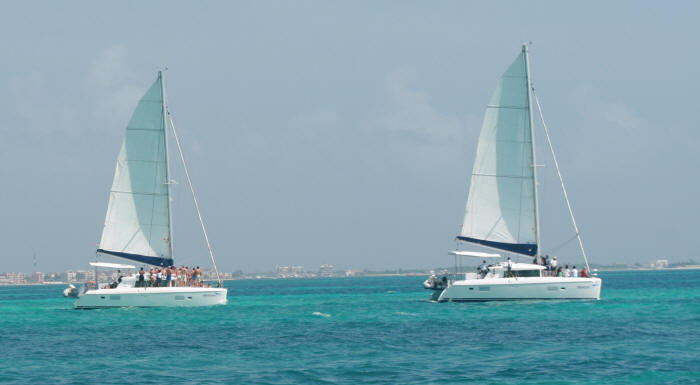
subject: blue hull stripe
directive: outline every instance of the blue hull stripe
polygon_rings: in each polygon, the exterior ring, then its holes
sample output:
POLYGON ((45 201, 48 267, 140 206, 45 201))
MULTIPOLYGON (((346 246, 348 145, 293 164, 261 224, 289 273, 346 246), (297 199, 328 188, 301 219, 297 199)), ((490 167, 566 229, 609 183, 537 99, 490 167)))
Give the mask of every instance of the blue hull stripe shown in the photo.
POLYGON ((512 252, 525 255, 533 256, 537 254, 537 244, 517 244, 496 242, 466 237, 458 236, 457 239, 460 240, 490 247, 512 252))
POLYGON ((97 249, 97 252, 115 256, 135 261, 157 266, 170 266, 174 265, 174 260, 171 258, 165 258, 149 256, 113 251, 106 250, 102 249, 97 249))

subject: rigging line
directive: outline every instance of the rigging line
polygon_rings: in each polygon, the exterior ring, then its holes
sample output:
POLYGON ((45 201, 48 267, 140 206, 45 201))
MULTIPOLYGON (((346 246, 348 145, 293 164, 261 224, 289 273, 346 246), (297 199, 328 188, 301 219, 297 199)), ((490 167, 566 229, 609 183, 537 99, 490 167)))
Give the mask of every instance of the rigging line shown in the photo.
POLYGON ((547 251, 547 254, 552 253, 552 254, 563 247, 570 243, 573 240, 577 238, 578 234, 575 235, 565 241, 561 244, 547 251))
POLYGON ((169 119, 180 157, 182 162, 186 177, 193 199, 203 233, 208 250, 217 275, 217 280, 219 284, 219 288, 223 286, 218 268, 216 264, 213 252, 205 227, 196 196, 186 163, 179 138, 177 134, 173 119, 169 112, 167 112, 168 119, 169 119))
POLYGON ((571 218, 581 251, 585 261, 587 270, 590 271, 588 260, 585 251, 579 229, 576 223, 572 207, 570 203, 558 162, 550 137, 549 131, 545 122, 539 100, 532 87, 532 95, 534 96, 545 132, 547 141, 552 155, 556 170, 560 180, 563 193, 571 218))

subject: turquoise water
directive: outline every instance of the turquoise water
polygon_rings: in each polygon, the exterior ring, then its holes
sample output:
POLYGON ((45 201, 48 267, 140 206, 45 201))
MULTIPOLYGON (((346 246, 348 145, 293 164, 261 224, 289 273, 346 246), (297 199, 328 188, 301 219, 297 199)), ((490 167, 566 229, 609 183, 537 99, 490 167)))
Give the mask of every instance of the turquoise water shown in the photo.
POLYGON ((196 384, 201 383, 271 384, 454 384, 458 383, 507 384, 700 384, 700 271, 604 272, 601 301, 548 301, 438 304, 425 301, 429 294, 419 286, 425 277, 399 277, 229 281, 229 305, 205 308, 72 310, 72 301, 61 297, 62 286, 0 287, 0 383, 196 384))

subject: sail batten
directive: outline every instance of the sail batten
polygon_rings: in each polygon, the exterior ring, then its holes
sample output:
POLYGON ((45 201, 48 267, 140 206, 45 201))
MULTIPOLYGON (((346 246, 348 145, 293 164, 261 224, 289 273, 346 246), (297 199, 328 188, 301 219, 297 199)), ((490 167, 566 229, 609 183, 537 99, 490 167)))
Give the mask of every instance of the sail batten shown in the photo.
POLYGON ((536 255, 538 247, 533 144, 532 138, 526 54, 524 49, 499 80, 497 87, 487 106, 478 143, 464 219, 458 239, 488 247, 526 255, 536 255))
POLYGON ((98 248, 99 252, 154 265, 172 265, 170 207, 166 139, 164 113, 165 113, 161 73, 139 102, 128 125, 117 161, 103 232, 98 248))

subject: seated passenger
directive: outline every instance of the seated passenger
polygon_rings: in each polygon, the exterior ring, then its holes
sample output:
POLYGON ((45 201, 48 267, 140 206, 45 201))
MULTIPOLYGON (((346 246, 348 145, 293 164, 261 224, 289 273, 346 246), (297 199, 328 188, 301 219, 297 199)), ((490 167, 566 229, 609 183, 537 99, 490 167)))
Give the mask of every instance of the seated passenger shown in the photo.
POLYGON ((483 278, 488 274, 489 269, 487 264, 485 260, 483 260, 481 265, 479 266, 478 270, 482 279, 483 278))

